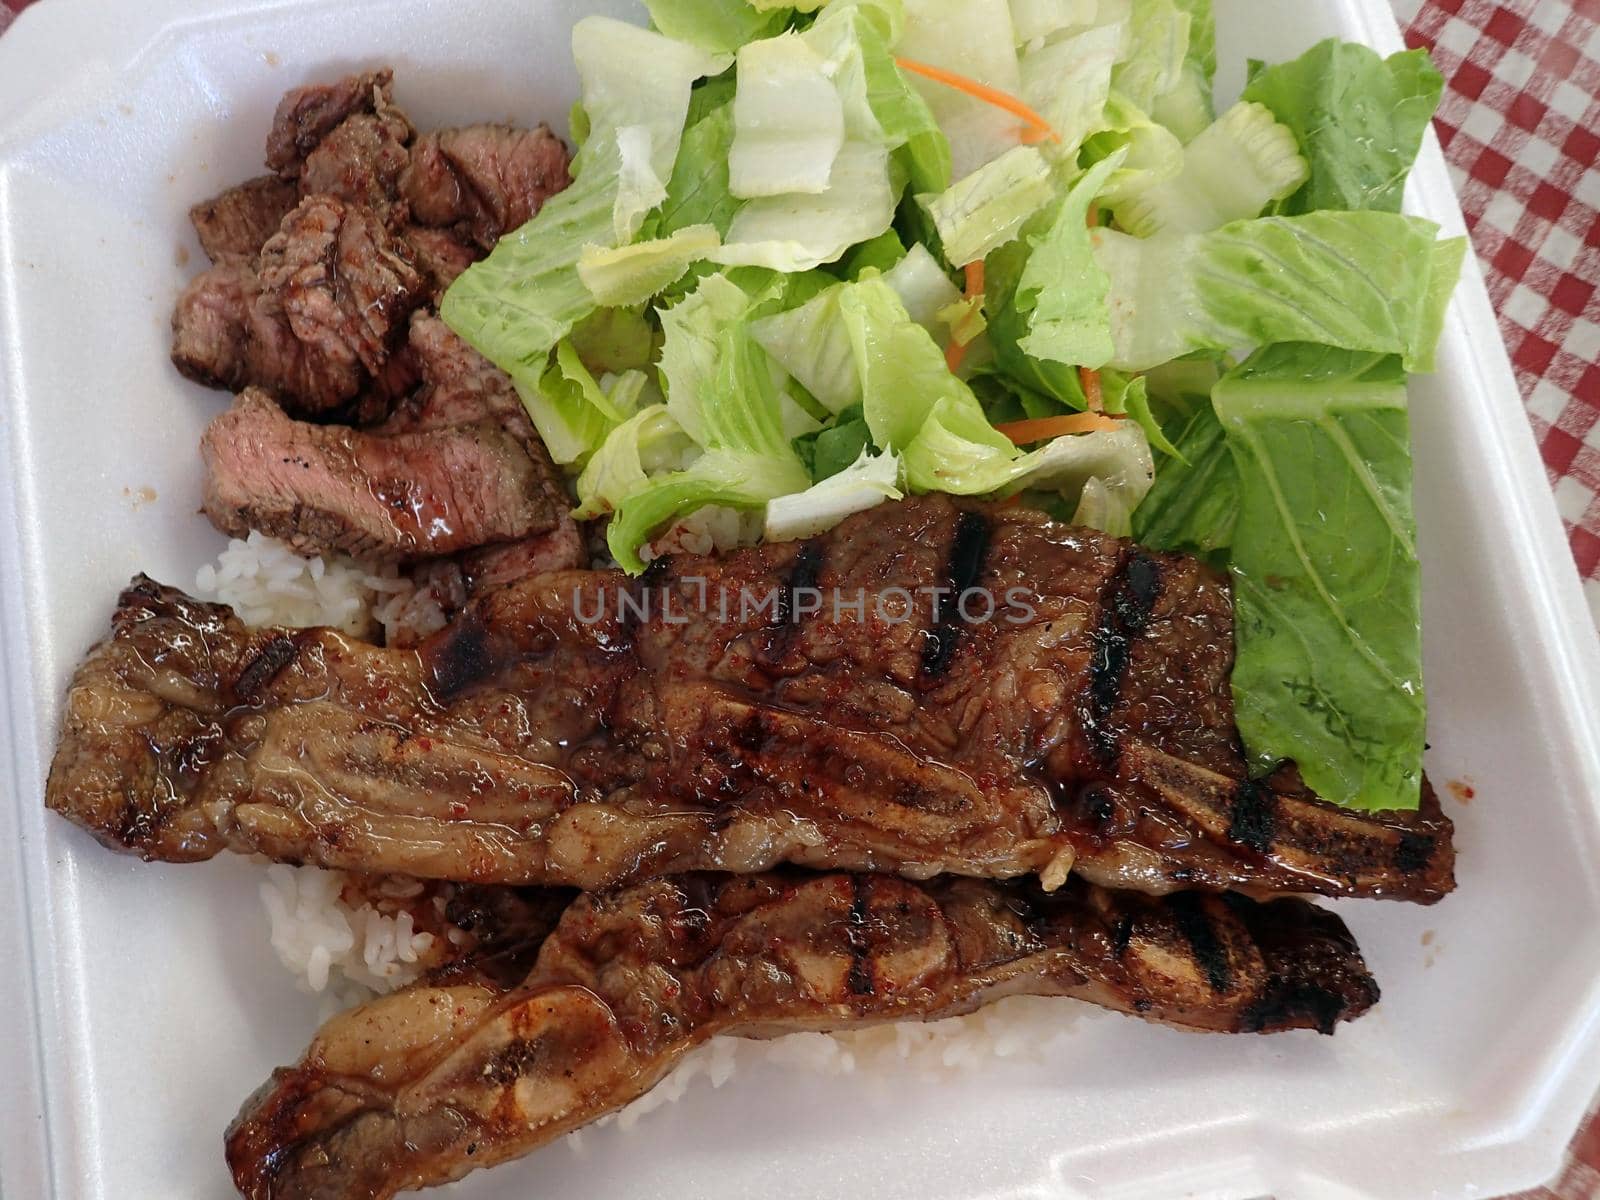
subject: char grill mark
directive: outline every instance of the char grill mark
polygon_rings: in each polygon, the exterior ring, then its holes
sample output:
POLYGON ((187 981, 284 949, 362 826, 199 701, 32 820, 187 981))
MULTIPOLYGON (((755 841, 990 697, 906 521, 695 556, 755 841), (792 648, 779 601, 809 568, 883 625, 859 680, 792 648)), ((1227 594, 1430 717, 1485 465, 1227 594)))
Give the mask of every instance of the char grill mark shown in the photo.
POLYGON ((787 583, 779 595, 774 616, 774 626, 791 627, 799 623, 802 615, 800 599, 817 589, 824 561, 823 546, 818 540, 812 539, 801 544, 790 567, 787 583))
POLYGON ((1113 724, 1134 642, 1147 625, 1161 590, 1162 574, 1159 562, 1136 546, 1128 546, 1101 595, 1098 622, 1092 638, 1090 674, 1082 716, 1083 729, 1091 755, 1104 766, 1113 768, 1120 754, 1119 732, 1113 724))
POLYGON ((1181 559, 1135 553, 1115 540, 1062 528, 1025 509, 981 509, 992 536, 955 538, 959 507, 932 497, 851 518, 807 550, 787 543, 710 558, 668 557, 641 582, 616 573, 576 571, 534 576, 472 600, 454 622, 413 651, 381 650, 323 631, 246 630, 231 613, 150 585, 130 593, 112 634, 77 671, 46 800, 111 845, 184 862, 229 849, 371 874, 398 873, 490 883, 608 887, 655 872, 767 869, 778 864, 1003 878, 1038 873, 1055 886, 1070 869, 1099 884, 1157 892, 1243 888, 1434 900, 1452 888, 1450 828, 1429 788, 1417 813, 1365 813, 1322 803, 1282 772, 1242 790, 1247 773, 1233 725, 1225 656, 1232 649, 1221 586, 1181 559), (772 609, 725 614, 681 602, 696 577, 734 594, 809 575, 846 594, 924 587, 952 562, 957 583, 1032 587, 1039 611, 1032 624, 994 621, 966 632, 957 666, 932 687, 921 669, 925 630, 916 622, 876 623, 828 608, 774 629, 772 609), (1110 716, 1121 740, 1115 762, 1102 763, 1083 747, 1084 711, 1108 706, 1097 607, 1132 652, 1110 716), (239 681, 253 699, 250 729, 230 721, 194 755, 184 751, 226 711, 239 681), (302 642, 292 671, 249 666, 275 637, 302 642), (677 578, 670 615, 640 594, 677 578), (129 811, 164 816, 128 824, 129 811))
POLYGON ((1227 835, 1230 841, 1263 854, 1271 852, 1276 818, 1275 794, 1255 780, 1245 779, 1239 785, 1233 800, 1232 815, 1227 835))
POLYGON ((401 1189, 441 1183, 530 1151, 623 1105, 658 1082, 689 1049, 716 1034, 767 1036, 795 1029, 846 1029, 886 1019, 933 1019, 970 1011, 1004 993, 1073 997, 1183 1028, 1230 1032, 1332 1027, 1369 1009, 1378 991, 1339 918, 1299 901, 1203 900, 1206 927, 1228 970, 1223 984, 1182 930, 1184 907, 1074 882, 1051 896, 1022 885, 943 879, 918 884, 890 877, 776 874, 672 877, 572 900, 524 977, 514 982, 488 972, 444 972, 329 1021, 298 1065, 281 1069, 245 1105, 226 1136, 228 1163, 245 1200, 312 1200, 334 1195, 386 1200, 401 1189))
POLYGON ((1173 915, 1179 931, 1192 951, 1195 962, 1202 968, 1212 988, 1221 994, 1231 990, 1233 978, 1228 955, 1207 916, 1205 900, 1191 892, 1177 892, 1166 897, 1167 906, 1173 915))
POLYGON ((846 935, 851 956, 848 977, 848 991, 855 997, 870 996, 874 993, 873 973, 870 955, 870 938, 868 927, 872 881, 871 876, 851 875, 850 880, 852 900, 847 921, 846 935))
POLYGON ((259 695, 298 654, 300 643, 296 638, 281 635, 272 637, 241 671, 234 685, 233 691, 238 702, 248 704, 255 702, 259 695))
POLYGON ((951 665, 966 618, 965 601, 982 577, 992 529, 990 522, 981 511, 967 509, 959 513, 951 543, 946 575, 947 592, 938 593, 931 625, 927 632, 920 667, 925 678, 932 680, 944 675, 951 665))

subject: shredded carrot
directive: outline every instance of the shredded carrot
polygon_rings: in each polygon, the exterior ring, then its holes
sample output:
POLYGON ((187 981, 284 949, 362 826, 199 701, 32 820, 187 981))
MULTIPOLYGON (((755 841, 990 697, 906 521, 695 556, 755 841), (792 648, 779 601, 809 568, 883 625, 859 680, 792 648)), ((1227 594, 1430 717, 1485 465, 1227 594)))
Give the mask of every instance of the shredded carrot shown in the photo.
MULTIPOLYGON (((984 261, 980 259, 965 265, 965 298, 970 299, 983 296, 985 286, 984 261)), ((957 373, 967 351, 967 346, 959 343, 953 336, 946 350, 946 360, 948 368, 953 375, 957 373)))
POLYGON ((998 425, 996 429, 1018 445, 1024 445, 1064 435, 1090 432, 1119 428, 1119 419, 1094 412, 1084 412, 1044 418, 1030 419, 998 425))
POLYGON ((943 84, 1003 110, 1020 119, 1026 127, 1021 139, 1028 143, 1047 140, 1060 142, 1061 136, 1042 115, 1016 97, 961 74, 915 60, 897 56, 895 63, 902 69, 943 84))
POLYGON ((1103 411, 1103 399, 1101 379, 1099 371, 1086 367, 1079 367, 1080 380, 1089 410, 1098 413, 1103 411))

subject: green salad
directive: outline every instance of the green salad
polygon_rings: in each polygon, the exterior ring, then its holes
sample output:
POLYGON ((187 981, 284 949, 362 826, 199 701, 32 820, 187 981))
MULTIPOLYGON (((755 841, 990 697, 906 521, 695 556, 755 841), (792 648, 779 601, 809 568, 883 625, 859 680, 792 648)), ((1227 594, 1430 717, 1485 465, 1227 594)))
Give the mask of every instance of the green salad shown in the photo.
POLYGON ((1068 521, 1203 557, 1231 573, 1238 610, 1233 694, 1250 762, 1263 772, 1290 758, 1320 796, 1361 809, 1417 807, 1425 717, 1406 391, 1407 371, 1428 371, 1466 244, 1399 210, 1403 185, 1441 91, 1441 78, 1420 50, 1388 57, 1332 39, 1279 66, 1251 61, 1242 98, 1219 112, 1215 102, 1216 35, 1207 0, 651 0, 649 30, 594 15, 577 22, 571 45, 583 93, 571 116, 574 182, 451 287, 441 308, 448 325, 509 374, 550 453, 574 477, 581 517, 608 517, 609 550, 627 571, 641 571, 654 538, 704 510, 758 513, 767 539, 809 537, 851 514, 914 492, 1022 499, 1068 521))

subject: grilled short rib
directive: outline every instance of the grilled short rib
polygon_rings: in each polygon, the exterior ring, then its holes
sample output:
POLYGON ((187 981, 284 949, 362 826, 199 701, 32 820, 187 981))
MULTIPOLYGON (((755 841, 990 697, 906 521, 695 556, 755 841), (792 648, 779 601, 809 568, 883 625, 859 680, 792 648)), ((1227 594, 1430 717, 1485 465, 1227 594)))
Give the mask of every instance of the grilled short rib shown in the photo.
POLYGON ((479 598, 414 652, 376 649, 327 630, 246 629, 231 612, 140 578, 122 595, 112 634, 75 673, 47 802, 112 845, 169 862, 208 858, 226 848, 337 868, 479 882, 603 887, 653 874, 694 870, 760 871, 785 862, 822 868, 1001 877, 1037 872, 1054 888, 1073 868, 1098 884, 1160 892, 1192 887, 1435 900, 1453 888, 1451 826, 1426 788, 1420 812, 1360 813, 1318 800, 1289 773, 1248 779, 1231 713, 1232 612, 1226 581, 1197 562, 1053 522, 1036 511, 924 497, 858 515, 818 538, 715 556, 662 559, 639 580, 607 571, 540 574, 479 598), (946 588, 930 614, 877 605, 879 595, 946 588), (1025 597, 986 621, 950 597, 1025 597), (741 594, 771 602, 744 612, 741 594))
POLYGON ((246 1104, 226 1136, 227 1156, 238 1190, 250 1200, 380 1200, 522 1155, 621 1106, 654 1086, 686 1051, 716 1034, 767 1037, 798 1030, 847 1029, 893 1020, 923 1020, 963 1013, 1010 994, 1069 996, 1167 1024, 1206 1031, 1261 1032, 1311 1028, 1325 1033, 1371 1008, 1379 992, 1341 920, 1296 898, 1262 904, 1236 895, 1177 893, 1161 899, 1103 890, 1077 880, 1049 896, 1025 885, 947 878, 919 884, 891 876, 677 876, 574 900, 543 945, 527 977, 507 986, 503 974, 459 968, 336 1017, 324 1026, 300 1063, 278 1071, 246 1104))

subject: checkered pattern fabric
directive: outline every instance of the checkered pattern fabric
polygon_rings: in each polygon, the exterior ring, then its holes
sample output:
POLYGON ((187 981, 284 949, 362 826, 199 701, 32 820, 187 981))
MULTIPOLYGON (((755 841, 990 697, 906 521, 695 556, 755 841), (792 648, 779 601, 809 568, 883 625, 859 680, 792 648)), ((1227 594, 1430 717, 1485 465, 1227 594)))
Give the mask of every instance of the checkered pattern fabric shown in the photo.
MULTIPOLYGON (((1529 414, 1596 620, 1600 623, 1600 0, 1392 0, 1410 46, 1427 48, 1448 81, 1436 123, 1529 414)), ((1598 1109, 1575 1140, 1563 1171, 1550 1185, 1510 1200, 1600 1200, 1600 1116, 1598 1109)), ((0 33, 7 27, 29 0, 0 0, 0 33)))
POLYGON ((1433 0, 1420 6, 1406 33, 1409 45, 1427 48, 1448 82, 1436 123, 1529 414, 1591 605, 1600 620, 1600 293, 1600 0, 1517 0, 1433 0))

